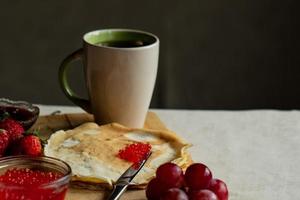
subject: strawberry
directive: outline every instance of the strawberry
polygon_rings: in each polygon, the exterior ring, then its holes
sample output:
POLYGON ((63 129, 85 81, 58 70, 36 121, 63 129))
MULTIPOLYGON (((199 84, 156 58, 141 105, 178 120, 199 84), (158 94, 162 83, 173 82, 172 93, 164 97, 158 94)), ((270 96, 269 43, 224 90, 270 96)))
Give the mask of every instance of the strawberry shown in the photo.
POLYGON ((0 121, 0 129, 3 129, 7 131, 9 136, 9 141, 10 143, 15 141, 16 140, 21 137, 24 131, 24 129, 21 124, 17 121, 14 120, 10 118, 5 118, 4 120, 0 121))
POLYGON ((22 151, 25 155, 37 156, 42 154, 42 146, 41 141, 39 137, 35 135, 26 135, 21 139, 20 144, 22 151))
POLYGON ((23 154, 21 146, 21 140, 22 140, 24 136, 22 135, 21 137, 14 141, 10 143, 9 144, 8 149, 7 147, 6 155, 9 156, 21 155, 23 154))
POLYGON ((9 136, 7 131, 3 129, 0 129, 0 156, 1 158, 4 154, 9 144, 9 136))

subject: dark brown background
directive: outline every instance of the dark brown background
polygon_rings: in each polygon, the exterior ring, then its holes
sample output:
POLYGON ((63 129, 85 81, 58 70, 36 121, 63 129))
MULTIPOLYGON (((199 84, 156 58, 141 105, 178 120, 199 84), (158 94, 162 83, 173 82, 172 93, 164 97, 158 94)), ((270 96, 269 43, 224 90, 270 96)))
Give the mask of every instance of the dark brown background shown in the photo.
MULTIPOLYGON (((68 54, 81 46, 81 35, 91 30, 115 27, 140 29, 152 32, 161 39, 161 48, 158 79, 151 107, 170 108, 231 109, 258 108, 276 108, 287 109, 300 108, 299 25, 299 15, 297 11, 296 0, 263 0, 259 1, 241 0, 217 0, 205 1, 193 0, 181 1, 167 0, 163 1, 157 0, 146 1, 132 0, 121 0, 101 1, 97 0, 81 1, 77 0, 49 1, 24 1, 19 0, 1 2, 0 13, 0 22, 1 26, 0 37, 0 96, 15 99, 20 99, 43 104, 71 104, 64 96, 59 87, 57 79, 57 70, 62 59, 68 54)), ((78 63, 71 73, 73 77, 72 84, 80 94, 85 94, 81 67, 78 63)))

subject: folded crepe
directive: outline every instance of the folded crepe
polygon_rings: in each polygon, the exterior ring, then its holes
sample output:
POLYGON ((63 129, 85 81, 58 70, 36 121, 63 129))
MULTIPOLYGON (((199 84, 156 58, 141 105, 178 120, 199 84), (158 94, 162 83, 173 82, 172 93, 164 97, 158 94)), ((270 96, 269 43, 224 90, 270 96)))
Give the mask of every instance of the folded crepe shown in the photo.
POLYGON ((187 149, 190 145, 183 140, 174 133, 170 131, 162 131, 146 129, 140 129, 128 128, 119 124, 114 123, 100 126, 95 123, 89 122, 70 130, 65 131, 61 130, 52 134, 47 143, 44 149, 44 155, 54 157, 60 159, 66 162, 71 166, 73 175, 72 182, 78 186, 93 189, 106 188, 110 188, 113 184, 132 163, 122 159, 117 156, 120 150, 131 144, 139 142, 150 144, 152 153, 145 165, 135 178, 134 178, 130 187, 135 188, 144 188, 147 184, 155 175, 156 170, 162 163, 171 162, 175 163, 184 169, 189 165, 192 161, 187 149))

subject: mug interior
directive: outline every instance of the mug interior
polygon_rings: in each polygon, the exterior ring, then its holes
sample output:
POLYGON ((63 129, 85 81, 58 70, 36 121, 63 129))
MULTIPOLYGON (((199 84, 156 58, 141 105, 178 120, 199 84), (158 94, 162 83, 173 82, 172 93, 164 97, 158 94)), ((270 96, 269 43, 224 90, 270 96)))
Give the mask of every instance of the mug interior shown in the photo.
POLYGON ((102 30, 98 30, 90 32, 85 34, 83 38, 86 43, 93 45, 103 46, 108 47, 105 45, 101 45, 103 42, 103 44, 113 42, 120 42, 133 41, 142 42, 142 45, 138 48, 142 47, 149 46, 157 42, 158 38, 154 35, 150 33, 145 32, 136 30, 124 29, 106 29, 102 30))

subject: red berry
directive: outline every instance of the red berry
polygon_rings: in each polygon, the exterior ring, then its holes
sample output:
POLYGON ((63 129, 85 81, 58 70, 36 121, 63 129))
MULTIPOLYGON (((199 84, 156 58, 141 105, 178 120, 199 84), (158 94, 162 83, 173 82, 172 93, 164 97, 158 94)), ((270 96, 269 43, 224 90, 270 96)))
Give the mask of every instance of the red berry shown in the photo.
POLYGON ((163 194, 160 199, 161 200, 188 200, 188 197, 185 192, 180 189, 176 188, 172 188, 168 190, 164 193, 163 194))
POLYGON ((10 156, 15 155, 22 155, 23 153, 22 149, 21 142, 24 136, 21 136, 20 138, 14 141, 13 141, 10 143, 6 152, 6 155, 10 156))
POLYGON ((0 129, 5 129, 8 133, 10 138, 10 142, 12 142, 16 140, 21 137, 24 132, 24 128, 22 126, 19 122, 14 120, 10 118, 6 118, 0 122, 0 129))
POLYGON ((191 191, 189 194, 189 200, 219 200, 216 194, 209 190, 205 189, 203 190, 199 190, 191 191))
POLYGON ((212 174, 208 167, 203 164, 199 163, 197 163, 190 165, 187 169, 185 175, 185 181, 188 187, 193 190, 206 189, 212 178, 212 174))
POLYGON ((0 129, 0 157, 2 157, 4 155, 7 148, 9 144, 9 135, 7 131, 3 129, 0 129))
POLYGON ((158 168, 156 172, 156 176, 159 181, 160 182, 165 185, 169 188, 179 188, 183 186, 184 180, 183 172, 181 168, 177 165, 173 163, 165 163, 158 168))
POLYGON ((42 147, 41 143, 40 138, 34 135, 26 135, 28 136, 24 136, 21 140, 21 147, 24 154, 27 155, 36 156, 41 155, 42 151, 42 147))
POLYGON ((219 200, 228 200, 228 190, 226 185, 222 180, 216 179, 212 179, 209 184, 208 189, 212 191, 217 195, 219 200))
POLYGON ((158 200, 162 194, 166 191, 167 191, 168 187, 167 189, 163 184, 161 184, 157 178, 155 178, 151 180, 148 184, 146 190, 146 196, 148 200, 158 200))

